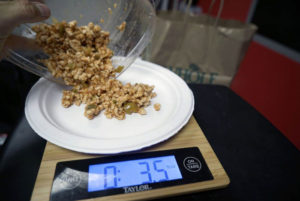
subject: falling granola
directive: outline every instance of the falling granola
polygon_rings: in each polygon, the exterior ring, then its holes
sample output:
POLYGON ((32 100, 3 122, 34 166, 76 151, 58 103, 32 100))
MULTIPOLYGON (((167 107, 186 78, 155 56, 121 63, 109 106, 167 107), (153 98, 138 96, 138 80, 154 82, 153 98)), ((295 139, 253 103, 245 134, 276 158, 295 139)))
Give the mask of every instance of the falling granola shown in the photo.
POLYGON ((108 8, 108 13, 111 14, 112 14, 112 9, 110 8, 108 8))
POLYGON ((117 29, 119 29, 119 31, 124 31, 126 26, 126 22, 125 21, 123 22, 118 26, 117 25, 117 29))
POLYGON ((36 41, 50 57, 40 61, 47 67, 54 77, 63 79, 66 85, 72 86, 72 90, 63 90, 62 105, 67 108, 74 104, 78 106, 82 104, 86 104, 84 114, 88 119, 92 119, 103 111, 107 118, 115 118, 121 120, 125 119, 126 114, 138 113, 142 115, 146 114, 145 107, 149 106, 151 99, 155 97, 157 93, 153 92, 154 86, 150 86, 146 84, 132 84, 128 83, 124 84, 116 79, 116 74, 122 71, 123 66, 113 68, 112 61, 113 52, 108 48, 109 38, 109 32, 103 31, 100 26, 90 23, 86 26, 78 26, 76 21, 67 22, 64 21, 60 22, 56 22, 52 25, 44 24, 40 24, 33 27, 33 29, 36 33, 36 41))

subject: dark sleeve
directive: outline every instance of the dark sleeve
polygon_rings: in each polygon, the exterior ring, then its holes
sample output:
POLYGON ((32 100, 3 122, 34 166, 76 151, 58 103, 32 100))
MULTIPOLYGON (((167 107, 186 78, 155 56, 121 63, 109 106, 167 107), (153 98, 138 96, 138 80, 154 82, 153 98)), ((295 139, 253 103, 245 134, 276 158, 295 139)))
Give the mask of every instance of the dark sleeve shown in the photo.
POLYGON ((23 113, 25 100, 28 92, 33 84, 37 81, 38 77, 10 63, 6 61, 0 61, 0 89, 1 93, 0 104, 0 133, 10 133, 18 120, 23 113))

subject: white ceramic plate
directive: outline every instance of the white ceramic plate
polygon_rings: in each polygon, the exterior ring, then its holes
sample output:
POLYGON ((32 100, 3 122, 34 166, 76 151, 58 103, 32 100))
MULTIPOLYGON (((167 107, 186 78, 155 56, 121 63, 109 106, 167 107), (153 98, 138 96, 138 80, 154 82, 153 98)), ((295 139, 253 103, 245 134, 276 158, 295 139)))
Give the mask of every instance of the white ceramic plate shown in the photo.
POLYGON ((129 69, 118 78, 121 82, 139 83, 143 83, 151 85, 155 85, 154 91, 157 93, 157 97, 153 98, 150 106, 146 108, 147 115, 141 115, 137 114, 127 115, 125 120, 107 119, 103 113, 99 115, 92 120, 88 120, 84 115, 84 104, 79 107, 74 105, 67 109, 62 107, 61 102, 63 87, 42 78, 33 86, 27 98, 25 106, 25 112, 27 120, 35 132, 43 138, 59 146, 76 151, 86 153, 109 154, 137 150, 153 145, 168 139, 175 134, 187 123, 191 116, 194 109, 194 98, 192 93, 185 82, 178 76, 172 72, 158 65, 138 59, 129 69), (161 111, 155 111, 153 107, 154 103, 161 103, 161 111))

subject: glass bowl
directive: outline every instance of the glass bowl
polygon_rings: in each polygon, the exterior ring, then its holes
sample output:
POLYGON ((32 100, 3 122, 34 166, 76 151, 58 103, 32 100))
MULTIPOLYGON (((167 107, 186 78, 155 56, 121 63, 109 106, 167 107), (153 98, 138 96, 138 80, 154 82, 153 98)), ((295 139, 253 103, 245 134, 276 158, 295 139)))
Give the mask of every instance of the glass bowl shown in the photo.
MULTIPOLYGON (((90 22, 92 22, 101 26, 103 30, 110 32, 110 40, 109 47, 114 53, 112 60, 114 67, 121 65, 125 67, 120 74, 124 72, 140 55, 150 41, 154 31, 155 23, 155 10, 152 4, 147 0, 62 0, 44 0, 45 4, 51 9, 51 17, 44 22, 52 25, 53 20, 61 21, 63 20, 67 21, 77 20, 79 26, 86 25, 90 22), (127 26, 123 32, 116 28, 125 21, 127 26)), ((50 80, 62 83, 62 82, 52 76, 45 66, 38 62, 38 60, 48 57, 41 50, 35 49, 27 49, 25 50, 9 50, 6 59, 20 67, 32 73, 50 80)), ((32 24, 25 24, 16 28, 13 33, 28 39, 35 39, 35 33, 31 30, 31 26, 35 25, 36 23, 32 24)))

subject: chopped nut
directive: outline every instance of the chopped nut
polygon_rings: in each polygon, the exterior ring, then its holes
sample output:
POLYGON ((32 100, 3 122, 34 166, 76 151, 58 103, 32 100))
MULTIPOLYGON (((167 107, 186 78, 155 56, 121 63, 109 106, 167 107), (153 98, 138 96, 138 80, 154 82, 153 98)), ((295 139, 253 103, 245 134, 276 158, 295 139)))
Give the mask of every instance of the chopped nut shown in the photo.
POLYGON ((145 109, 144 108, 140 108, 138 112, 138 113, 142 115, 146 115, 147 113, 145 109))
POLYGON ((88 22, 88 28, 93 29, 94 27, 94 23, 90 22, 89 24, 88 22))
POLYGON ((121 30, 119 31, 124 31, 126 26, 126 22, 124 22, 126 21, 122 22, 122 24, 118 26, 117 25, 117 29, 121 30))
POLYGON ((95 25, 93 31, 96 33, 101 31, 101 27, 99 25, 95 25))
POLYGON ((109 14, 112 14, 112 10, 113 9, 109 8, 108 9, 109 14))
POLYGON ((77 23, 77 22, 78 21, 74 20, 70 22, 69 21, 69 26, 72 28, 76 27, 77 23))
POLYGON ((154 109, 157 111, 159 111, 161 107, 162 106, 158 103, 154 104, 154 109))

